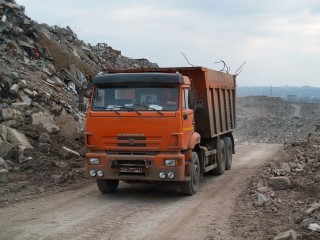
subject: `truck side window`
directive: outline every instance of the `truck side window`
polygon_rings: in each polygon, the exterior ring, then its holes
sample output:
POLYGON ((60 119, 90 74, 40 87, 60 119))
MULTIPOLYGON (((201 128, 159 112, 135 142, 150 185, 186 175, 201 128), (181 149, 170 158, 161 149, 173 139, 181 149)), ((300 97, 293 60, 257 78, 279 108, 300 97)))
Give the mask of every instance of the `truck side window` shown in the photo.
POLYGON ((184 89, 183 100, 183 109, 189 109, 188 99, 189 97, 189 89, 185 88, 187 89, 184 89))
POLYGON ((96 92, 94 96, 93 105, 95 107, 102 107, 104 106, 105 96, 105 90, 103 89, 96 89, 96 92))

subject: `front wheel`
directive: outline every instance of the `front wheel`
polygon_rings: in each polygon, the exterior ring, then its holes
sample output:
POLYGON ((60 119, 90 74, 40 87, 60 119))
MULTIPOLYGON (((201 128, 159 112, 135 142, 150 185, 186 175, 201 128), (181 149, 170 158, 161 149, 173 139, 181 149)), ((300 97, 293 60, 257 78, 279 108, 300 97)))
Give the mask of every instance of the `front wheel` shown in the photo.
POLYGON ((189 181, 183 182, 180 183, 180 187, 182 194, 191 196, 195 194, 199 188, 200 179, 201 173, 200 168, 200 164, 198 156, 196 152, 192 152, 192 155, 190 165, 191 163, 190 179, 189 181))
POLYGON ((116 192, 118 188, 119 182, 119 180, 109 179, 97 179, 97 185, 99 190, 103 193, 109 193, 116 192))

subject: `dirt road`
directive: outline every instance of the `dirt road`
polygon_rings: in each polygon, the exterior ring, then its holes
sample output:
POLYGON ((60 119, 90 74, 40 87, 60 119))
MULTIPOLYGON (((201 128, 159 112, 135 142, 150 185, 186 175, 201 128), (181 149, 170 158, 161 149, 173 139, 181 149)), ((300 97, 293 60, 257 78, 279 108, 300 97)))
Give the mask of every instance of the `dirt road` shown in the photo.
POLYGON ((292 105, 295 109, 295 111, 293 115, 296 116, 300 116, 300 114, 301 106, 296 104, 292 104, 292 105))
POLYGON ((205 176, 199 191, 194 197, 182 197, 174 186, 132 185, 122 184, 116 194, 109 195, 101 194, 94 185, 75 191, 60 193, 28 202, 19 204, 0 210, 0 239, 232 239, 229 217, 233 210, 236 198, 245 188, 247 178, 256 171, 257 166, 267 161, 280 149, 282 145, 270 144, 253 144, 249 145, 238 145, 232 169, 221 176, 205 176))

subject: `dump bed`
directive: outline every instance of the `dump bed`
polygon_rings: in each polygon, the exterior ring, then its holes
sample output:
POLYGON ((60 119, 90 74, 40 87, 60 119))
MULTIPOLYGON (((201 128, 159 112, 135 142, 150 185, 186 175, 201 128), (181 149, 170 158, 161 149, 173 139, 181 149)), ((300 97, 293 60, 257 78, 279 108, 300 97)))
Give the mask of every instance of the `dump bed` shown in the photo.
POLYGON ((196 131, 200 134, 202 138, 209 138, 224 134, 233 131, 235 127, 235 95, 236 83, 235 76, 203 67, 184 67, 182 68, 156 68, 138 69, 116 70, 109 70, 109 73, 121 73, 128 72, 132 73, 137 72, 153 72, 174 73, 178 72, 185 76, 188 76, 193 82, 196 93, 195 118, 196 131))

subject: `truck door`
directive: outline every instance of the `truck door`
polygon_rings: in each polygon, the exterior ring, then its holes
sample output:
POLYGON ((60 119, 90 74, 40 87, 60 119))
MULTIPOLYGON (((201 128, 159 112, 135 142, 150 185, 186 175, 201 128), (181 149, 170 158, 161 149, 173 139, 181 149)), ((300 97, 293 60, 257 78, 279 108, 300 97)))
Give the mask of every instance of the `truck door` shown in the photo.
POLYGON ((194 131, 194 126, 195 122, 194 121, 194 117, 193 110, 189 108, 188 100, 189 96, 190 89, 188 88, 183 88, 182 101, 182 118, 183 124, 182 122, 183 130, 183 144, 185 148, 187 147, 191 136, 194 131))

